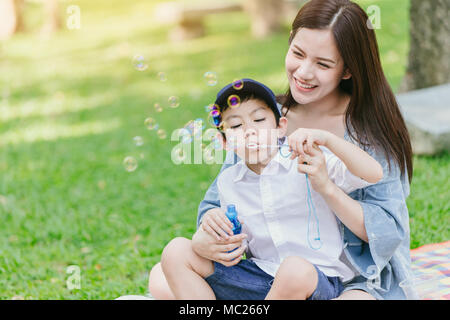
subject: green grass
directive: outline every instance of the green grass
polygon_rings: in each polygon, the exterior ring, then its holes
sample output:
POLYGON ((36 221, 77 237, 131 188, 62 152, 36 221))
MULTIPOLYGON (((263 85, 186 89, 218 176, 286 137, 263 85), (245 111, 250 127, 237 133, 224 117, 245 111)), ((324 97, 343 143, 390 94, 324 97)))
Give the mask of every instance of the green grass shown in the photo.
MULTIPOLYGON (((39 5, 29 3, 26 12, 28 32, 1 44, 0 51, 0 146, 0 168, 2 177, 0 188, 0 223, 4 232, 0 242, 0 298, 9 299, 17 295, 28 299, 112 299, 125 294, 145 294, 147 290, 148 270, 159 260, 164 245, 175 236, 190 237, 195 230, 197 207, 210 183, 220 169, 220 165, 175 165, 170 161, 171 149, 177 143, 169 141, 171 132, 194 118, 205 118, 204 106, 212 101, 217 90, 231 80, 245 76, 255 78, 266 83, 279 94, 287 88, 283 60, 287 47, 288 28, 264 40, 252 40, 249 35, 249 22, 241 12, 208 17, 206 37, 182 43, 171 43, 166 41, 170 26, 158 26, 152 20, 152 1, 90 1, 70 1, 81 7, 81 30, 63 30, 51 39, 41 39, 38 32, 41 20, 39 5), (81 290, 68 290, 66 269, 71 264, 81 268, 81 290), (155 132, 145 129, 144 118, 154 117, 169 137, 160 140, 155 132), (146 58, 148 69, 142 72, 135 70, 131 62, 133 56, 139 53, 146 58), (122 162, 127 155, 138 159, 138 168, 133 172, 125 172, 122 162), (213 87, 206 86, 203 75, 207 70, 218 73, 218 84, 213 87), (180 98, 180 107, 169 108, 167 98, 173 95, 180 98), (132 142, 133 136, 142 136, 145 144, 139 148, 132 142), (152 105, 157 102, 163 106, 163 112, 157 113, 152 105), (162 83, 157 76, 158 72, 166 73, 167 81, 162 83)), ((411 217, 412 247, 449 239, 448 214, 450 155, 446 153, 435 157, 415 157, 415 172, 408 204, 411 217)), ((382 27, 377 33, 386 73, 393 88, 397 88, 404 73, 408 48, 408 0, 385 1, 374 2, 382 7, 382 27)), ((360 1, 365 9, 373 2, 360 1)))

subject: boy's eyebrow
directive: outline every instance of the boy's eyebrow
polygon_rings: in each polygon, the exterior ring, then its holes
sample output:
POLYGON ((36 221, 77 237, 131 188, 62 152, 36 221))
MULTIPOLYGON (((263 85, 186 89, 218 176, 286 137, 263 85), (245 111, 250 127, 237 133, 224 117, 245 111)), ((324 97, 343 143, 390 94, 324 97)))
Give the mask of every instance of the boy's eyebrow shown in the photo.
POLYGON ((260 110, 264 110, 265 108, 261 106, 257 108, 250 113, 251 114, 252 114, 260 110))
MULTIPOLYGON (((254 110, 250 112, 250 116, 251 115, 254 113, 255 113, 260 110, 264 110, 265 108, 261 106, 259 107, 254 110)), ((233 118, 240 118, 240 116, 238 115, 231 115, 229 116, 224 119, 225 121, 229 120, 233 118)))
MULTIPOLYGON (((330 62, 334 64, 336 64, 338 63, 333 60, 328 58, 318 57, 315 59, 320 60, 330 62)), ((304 52, 299 46, 294 44, 293 46, 298 50, 302 52, 303 54, 304 52)))
POLYGON ((225 121, 229 120, 233 118, 240 118, 240 116, 236 115, 231 115, 227 116, 224 120, 225 121))

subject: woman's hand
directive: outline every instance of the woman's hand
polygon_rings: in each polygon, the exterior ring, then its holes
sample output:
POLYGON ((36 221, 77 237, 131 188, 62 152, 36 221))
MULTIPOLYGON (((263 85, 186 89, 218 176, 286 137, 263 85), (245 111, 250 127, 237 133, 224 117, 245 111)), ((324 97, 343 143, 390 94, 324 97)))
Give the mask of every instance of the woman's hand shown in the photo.
POLYGON ((293 159, 300 155, 305 155, 305 149, 310 151, 313 147, 314 144, 326 146, 329 140, 331 133, 327 131, 316 129, 299 128, 292 133, 288 138, 288 143, 292 152, 291 159, 293 159))
POLYGON ((323 195, 327 193, 333 187, 333 183, 328 176, 328 172, 325 157, 322 151, 318 146, 314 144, 312 148, 306 147, 304 155, 298 155, 298 172, 307 174, 311 184, 312 188, 317 192, 323 195))

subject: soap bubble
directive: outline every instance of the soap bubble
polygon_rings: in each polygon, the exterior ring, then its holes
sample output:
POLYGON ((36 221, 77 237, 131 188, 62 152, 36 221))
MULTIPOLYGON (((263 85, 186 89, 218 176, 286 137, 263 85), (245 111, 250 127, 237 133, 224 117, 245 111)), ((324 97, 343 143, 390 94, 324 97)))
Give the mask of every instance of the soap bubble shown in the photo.
POLYGON ((206 80, 206 84, 209 86, 214 86, 216 85, 218 81, 217 78, 217 74, 215 72, 209 71, 204 74, 204 79, 206 80))
POLYGON ((158 76, 159 80, 163 82, 167 81, 167 77, 165 73, 163 72, 158 72, 158 76))
POLYGON ((175 163, 179 163, 183 162, 186 158, 187 156, 183 149, 184 148, 180 145, 179 145, 175 147, 172 152, 172 161, 175 163))
POLYGON ((220 116, 220 112, 216 111, 212 111, 208 116, 207 121, 211 126, 217 128, 220 126, 221 122, 220 116))
POLYGON ((241 90, 243 88, 244 84, 243 80, 239 79, 235 79, 234 81, 233 79, 232 85, 235 90, 241 90))
POLYGON ((157 125, 156 120, 150 117, 145 119, 144 123, 148 130, 152 130, 156 129, 157 125))
POLYGON ((158 131, 157 129, 157 134, 160 139, 165 139, 167 136, 166 131, 163 129, 159 129, 158 131))
POLYGON ((211 141, 214 149, 217 150, 221 150, 223 147, 221 139, 219 137, 215 136, 216 137, 213 137, 211 141))
POLYGON ((228 98, 227 102, 229 107, 232 108, 236 108, 240 106, 240 97, 236 95, 230 95, 228 98))
POLYGON ((175 108, 177 108, 179 105, 179 98, 175 96, 170 96, 168 100, 170 107, 175 108))
POLYGON ((135 145, 139 147, 140 145, 141 147, 144 143, 143 138, 140 136, 135 136, 133 139, 135 145))
POLYGON ((148 68, 148 64, 146 62, 144 57, 140 54, 136 54, 133 58, 133 64, 135 69, 139 71, 143 71, 147 69, 148 68))
POLYGON ((188 144, 192 142, 192 132, 188 129, 186 127, 179 130, 182 130, 180 131, 181 135, 180 134, 181 139, 182 140, 180 140, 182 144, 188 144))
POLYGON ((124 166, 126 171, 128 172, 132 172, 136 170, 137 166, 137 161, 134 157, 130 156, 128 156, 123 160, 123 164, 124 166))
POLYGON ((202 128, 203 129, 205 129, 206 125, 204 122, 205 121, 201 118, 199 118, 195 119, 195 121, 196 125, 202 128))
POLYGON ((158 103, 156 103, 155 102, 154 107, 157 112, 162 112, 163 110, 162 106, 158 103))

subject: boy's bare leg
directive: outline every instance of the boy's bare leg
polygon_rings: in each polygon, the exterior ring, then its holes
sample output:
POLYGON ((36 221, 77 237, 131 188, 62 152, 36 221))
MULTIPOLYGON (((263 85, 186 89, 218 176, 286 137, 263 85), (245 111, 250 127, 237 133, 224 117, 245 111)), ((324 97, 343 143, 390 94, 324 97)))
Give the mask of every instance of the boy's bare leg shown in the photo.
POLYGON ((331 300, 376 300, 372 295, 362 290, 352 289, 354 290, 349 290, 344 292, 338 297, 331 300))
POLYGON ((150 294, 157 300, 174 300, 175 298, 171 290, 164 274, 162 270, 161 263, 157 263, 151 270, 149 276, 149 284, 148 286, 150 294))
POLYGON ((214 273, 214 266, 213 262, 197 255, 192 249, 191 240, 179 237, 170 241, 163 251, 161 262, 162 269, 172 292, 176 298, 181 300, 190 299, 194 300, 199 299, 215 299, 214 292, 204 279, 214 273))
POLYGON ((308 261, 299 257, 294 256, 284 259, 277 272, 271 288, 265 299, 268 300, 275 300, 279 299, 286 300, 305 300, 311 296, 317 286, 318 280, 318 275, 314 266, 308 261))

